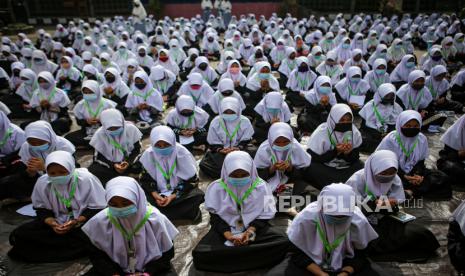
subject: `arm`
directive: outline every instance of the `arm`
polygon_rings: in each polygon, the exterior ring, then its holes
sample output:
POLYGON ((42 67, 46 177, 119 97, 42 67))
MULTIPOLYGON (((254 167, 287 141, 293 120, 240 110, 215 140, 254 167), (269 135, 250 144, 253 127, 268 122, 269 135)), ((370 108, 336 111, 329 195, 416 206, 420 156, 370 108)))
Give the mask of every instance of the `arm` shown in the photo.
POLYGON ((231 229, 229 225, 218 215, 211 213, 210 214, 210 222, 212 229, 214 229, 217 233, 223 237, 225 232, 229 232, 231 229))
POLYGON ((130 154, 126 159, 127 162, 131 165, 133 165, 136 158, 140 153, 141 147, 141 145, 139 141, 137 141, 134 145, 134 147, 130 154))
POLYGON ((337 150, 335 149, 327 151, 327 152, 320 155, 317 154, 310 149, 307 149, 307 151, 312 157, 312 161, 314 161, 320 163, 324 163, 328 162, 337 157, 337 150))

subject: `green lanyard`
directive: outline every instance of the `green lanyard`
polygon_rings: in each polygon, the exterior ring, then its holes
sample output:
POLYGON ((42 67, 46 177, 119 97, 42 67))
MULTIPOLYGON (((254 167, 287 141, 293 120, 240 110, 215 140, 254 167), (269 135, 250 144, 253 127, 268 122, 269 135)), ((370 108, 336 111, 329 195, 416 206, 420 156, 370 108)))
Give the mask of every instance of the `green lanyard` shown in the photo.
POLYGON ((87 101, 85 100, 84 99, 84 104, 90 116, 91 115, 94 119, 95 117, 96 119, 100 112, 103 107, 103 101, 101 98, 98 106, 94 113, 91 109, 87 101))
POLYGON ((225 125, 223 120, 221 120, 219 121, 220 125, 231 142, 237 133, 240 127, 241 123, 242 120, 240 120, 238 124, 236 126, 232 134, 230 134, 225 125))
POLYGON ((13 129, 12 128, 8 128, 4 136, 0 142, 0 148, 2 148, 6 143, 11 136, 13 132, 13 129))
POLYGON ((195 103, 196 104, 197 104, 199 99, 200 99, 200 95, 199 97, 195 97, 191 92, 190 94, 193 99, 195 103))
POLYGON ((307 79, 306 78, 302 79, 301 80, 299 76, 297 72, 297 77, 296 77, 299 84, 302 90, 306 90, 307 83, 307 79))
POLYGON ((348 90, 349 94, 353 96, 357 96, 360 95, 356 92, 358 92, 358 89, 354 90, 356 91, 354 92, 350 85, 349 83, 348 90))
POLYGON ((167 84, 165 80, 161 81, 160 81, 156 83, 157 85, 157 86, 162 93, 163 94, 165 94, 166 91, 165 91, 167 87, 167 84))
POLYGON ((376 106, 377 105, 373 103, 373 108, 375 115, 375 116, 380 123, 384 126, 385 125, 385 121, 383 117, 380 114, 376 106))
POLYGON ((287 64, 289 71, 292 71, 295 67, 296 63, 294 59, 294 61, 289 60, 289 62, 287 62, 287 64))
POLYGON ((194 114, 190 116, 189 117, 187 123, 183 125, 183 124, 180 123, 180 127, 181 129, 185 129, 192 124, 192 120, 193 120, 195 114, 194 114))
POLYGON ((152 95, 155 90, 156 89, 151 88, 153 89, 150 90, 144 95, 137 92, 133 92, 133 94, 140 97, 144 99, 144 103, 145 102, 147 101, 147 97, 148 98, 152 95))
MULTIPOLYGON (((53 98, 56 93, 56 88, 54 88, 51 93, 47 98, 47 101, 50 102, 52 98, 53 98)), ((40 97, 42 101, 43 100, 46 98, 42 97, 42 93, 40 93, 40 97)))
POLYGON ((374 83, 377 88, 382 84, 384 83, 383 80, 382 80, 378 78, 373 78, 374 83))
POLYGON ((410 94, 408 95, 409 105, 409 106, 413 108, 413 110, 417 110, 417 109, 422 97, 423 97, 424 90, 422 89, 420 93, 416 99, 415 102, 413 102, 410 94))
MULTIPOLYGON (((277 159, 275 155, 272 153, 271 156, 272 162, 273 164, 277 163, 277 159)), ((292 151, 290 151, 288 156, 286 160, 287 161, 291 161, 291 157, 292 151)))
POLYGON ((434 88, 432 82, 429 86, 428 84, 428 87, 433 97, 433 99, 436 99, 437 93, 437 92, 434 88))
POLYGON ((397 132, 396 135, 396 140, 399 145, 401 148, 406 157, 407 160, 412 153, 416 147, 418 142, 418 137, 415 141, 412 147, 407 151, 404 146, 400 138, 400 136, 397 132))
POLYGON ((108 140, 110 143, 112 145, 117 149, 125 156, 126 156, 126 150, 117 142, 111 138, 108 137, 108 140))
POLYGON ((365 182, 365 186, 364 190, 368 197, 372 200, 376 199, 376 197, 368 188, 367 182, 366 184, 365 182))
POLYGON ((168 173, 160 166, 158 162, 153 159, 153 156, 151 156, 151 160, 152 162, 160 172, 163 176, 167 182, 167 186, 168 190, 171 190, 170 180, 177 165, 177 159, 175 159, 173 163, 168 172, 168 173))
POLYGON ((332 69, 327 70, 327 75, 331 78, 332 78, 334 74, 338 71, 338 68, 337 67, 335 68, 331 70, 332 69))
POLYGON ((53 191, 59 201, 65 205, 67 209, 70 209, 71 207, 71 203, 74 197, 78 180, 78 175, 75 171, 73 174, 73 183, 72 183, 68 198, 66 198, 59 193, 53 185, 52 186, 53 191))
POLYGON ((349 227, 344 233, 339 236, 331 243, 329 243, 326 237, 326 233, 322 230, 319 220, 315 220, 315 222, 320 239, 322 242, 325 250, 327 254, 331 254, 344 240, 350 228, 350 225, 349 227))
POLYGON ((144 225, 148 220, 153 211, 152 206, 148 204, 147 209, 147 210, 144 216, 141 221, 137 224, 134 230, 129 233, 122 227, 118 220, 114 218, 109 210, 108 208, 107 210, 107 216, 112 224, 120 231, 123 236, 127 241, 131 241, 135 235, 144 225))
POLYGON ((229 188, 225 182, 221 179, 219 183, 223 188, 229 195, 237 204, 239 206, 242 208, 242 205, 243 203, 256 187, 261 180, 260 178, 257 178, 252 184, 246 191, 240 200, 237 195, 229 188))
POLYGON ((327 130, 328 137, 330 141, 330 142, 333 147, 336 147, 336 141, 333 140, 335 139, 333 139, 329 130, 328 128, 327 130))

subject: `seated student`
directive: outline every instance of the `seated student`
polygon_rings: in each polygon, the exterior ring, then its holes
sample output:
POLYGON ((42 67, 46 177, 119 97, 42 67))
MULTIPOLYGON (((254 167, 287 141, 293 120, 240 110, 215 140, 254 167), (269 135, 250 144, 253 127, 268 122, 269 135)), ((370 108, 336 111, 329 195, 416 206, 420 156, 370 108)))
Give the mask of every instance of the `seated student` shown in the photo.
POLYGON ((425 50, 429 49, 432 45, 437 44, 438 40, 439 42, 439 37, 436 36, 435 31, 435 27, 431 26, 426 28, 428 29, 421 35, 421 39, 418 46, 420 50, 425 50))
POLYGON ((379 274, 371 268, 370 262, 367 258, 366 251, 369 243, 377 238, 377 234, 359 208, 355 204, 355 194, 351 187, 341 183, 328 185, 321 192, 317 201, 311 203, 294 218, 287 232, 292 245, 291 257, 286 259, 265 275, 270 276, 339 275, 337 276, 358 275, 374 276, 379 274))
POLYGON ((236 57, 236 55, 233 49, 224 49, 223 53, 222 53, 220 61, 216 67, 216 72, 221 75, 225 73, 227 69, 227 67, 230 61, 235 59, 236 57))
POLYGON ((362 211, 366 216, 371 225, 379 235, 378 239, 372 241, 368 251, 371 258, 381 261, 395 261, 402 262, 425 261, 434 254, 439 245, 435 236, 424 226, 414 221, 406 223, 401 223, 388 216, 399 211, 399 206, 405 199, 404 191, 401 180, 397 174, 398 166, 398 162, 396 154, 388 150, 378 150, 368 157, 364 169, 359 170, 350 177, 346 184, 352 187, 360 202, 366 202, 367 208, 363 208, 362 211))
POLYGON ((271 50, 270 55, 272 66, 273 71, 276 71, 280 66, 282 62, 286 57, 287 50, 287 46, 285 46, 285 42, 283 38, 279 38, 277 41, 276 46, 271 50))
POLYGON ((209 120, 209 115, 201 108, 196 106, 194 101, 191 96, 181 95, 177 100, 174 108, 166 115, 166 124, 174 131, 177 141, 192 152, 194 146, 206 145, 207 132, 206 128, 209 120))
POLYGON ((436 110, 450 110, 456 113, 462 114, 463 105, 461 103, 451 100, 447 100, 447 93, 450 88, 450 84, 446 77, 448 72, 445 66, 441 65, 437 65, 432 68, 431 73, 425 80, 425 85, 429 90, 432 96, 433 100, 432 104, 436 110))
POLYGON ((178 65, 169 54, 169 51, 165 49, 161 49, 159 52, 159 56, 158 60, 154 63, 154 66, 159 65, 163 66, 166 69, 172 72, 173 74, 178 75, 180 70, 178 65))
POLYGON ((338 102, 342 102, 348 104, 354 113, 358 113, 361 108, 362 108, 366 101, 366 95, 370 87, 370 86, 366 80, 362 79, 362 72, 360 68, 356 66, 351 66, 348 70, 345 78, 341 80, 335 85, 336 95, 338 102))
POLYGON ((63 56, 60 60, 60 67, 58 70, 56 75, 57 87, 65 91, 70 99, 73 100, 80 94, 79 92, 81 85, 81 73, 78 69, 74 67, 72 58, 67 56, 63 56))
POLYGON ((292 47, 287 47, 286 50, 286 56, 282 61, 278 69, 279 75, 280 76, 279 81, 279 86, 282 87, 286 87, 286 84, 291 73, 297 66, 296 57, 296 52, 294 48, 292 47))
POLYGON ((408 78, 410 73, 415 70, 416 65, 415 61, 415 57, 412 55, 408 54, 403 57, 401 61, 394 69, 390 74, 390 82, 398 89, 403 85, 407 83, 408 82, 408 78))
POLYGON ((328 52, 326 56, 326 60, 316 67, 316 73, 322 76, 328 76, 331 80, 331 84, 334 85, 340 81, 344 74, 343 69, 341 65, 337 63, 337 53, 333 50, 328 52))
POLYGON ((398 155, 399 167, 398 173, 403 183, 405 192, 408 196, 417 198, 422 197, 436 199, 449 199, 451 196, 451 191, 449 177, 440 171, 426 168, 425 161, 429 153, 427 137, 420 132, 421 124, 421 116, 417 111, 411 110, 405 110, 397 117, 396 126, 396 130, 389 133, 383 139, 376 150, 384 149, 392 151, 398 155))
POLYGON ((461 32, 459 32, 454 35, 454 47, 455 47, 457 51, 455 56, 457 61, 460 62, 464 63, 465 61, 465 44, 464 39, 465 35, 461 32))
POLYGON ((319 76, 315 81, 313 89, 304 92, 305 103, 305 107, 302 112, 298 115, 297 120, 298 128, 301 134, 309 133, 314 131, 320 124, 326 121, 331 108, 331 107, 337 103, 336 97, 332 90, 331 79, 326 76, 319 76))
POLYGON ((117 69, 113 68, 107 68, 104 73, 104 79, 103 84, 100 85, 100 89, 102 90, 102 94, 104 97, 113 101, 117 104, 116 109, 120 110, 124 115, 125 111, 125 105, 127 97, 131 92, 128 86, 122 80, 119 73, 117 69))
POLYGON ((202 75, 198 73, 192 72, 188 77, 188 81, 184 82, 181 86, 177 93, 177 96, 186 95, 192 97, 196 105, 202 108, 204 108, 214 93, 213 89, 204 81, 202 75))
POLYGON ((465 68, 459 71, 452 79, 451 84, 450 82, 451 98, 452 100, 465 104, 465 68))
POLYGON ((442 136, 440 140, 444 143, 444 147, 439 153, 439 157, 440 157, 437 161, 437 168, 449 176, 452 185, 459 187, 463 186, 463 181, 465 177, 465 115, 462 115, 454 124, 447 129, 446 133, 442 136))
POLYGON ((154 88, 150 79, 145 71, 137 71, 134 75, 135 81, 131 87, 131 92, 128 96, 125 105, 128 115, 128 120, 135 122, 144 122, 152 126, 159 124, 163 110, 163 99, 160 92, 154 88))
POLYGON ((200 54, 199 50, 195 48, 190 48, 187 53, 188 57, 184 60, 181 66, 181 70, 179 74, 180 78, 182 81, 186 81, 187 80, 187 76, 189 75, 191 70, 195 67, 195 61, 196 59, 200 54))
POLYGON ((146 194, 148 201, 155 206, 165 215, 171 220, 187 219, 188 220, 201 219, 201 214, 199 206, 204 200, 202 191, 196 187, 198 182, 196 161, 192 154, 183 146, 176 142, 176 138, 174 133, 168 126, 158 126, 151 130, 150 139, 150 146, 143 153, 139 160, 143 167, 143 171, 140 175, 139 181, 146 194))
POLYGON ((104 185, 111 179, 117 176, 124 175, 130 173, 136 157, 140 154, 141 148, 140 142, 142 134, 135 125, 125 121, 123 115, 117 109, 107 109, 100 114, 100 122, 102 126, 95 132, 89 144, 95 149, 93 163, 88 167, 89 171, 98 177, 104 185))
POLYGON ((362 138, 360 132, 353 123, 353 117, 352 112, 348 106, 344 104, 335 104, 331 109, 326 122, 321 124, 312 134, 308 142, 307 151, 312 157, 312 163, 306 173, 309 180, 315 188, 320 189, 332 183, 344 182, 356 171, 362 168, 363 164, 359 159, 359 148, 362 143, 362 138))
POLYGON ((205 207, 210 214, 210 220, 211 228, 198 244, 192 253, 194 266, 199 270, 214 272, 231 273, 268 267, 278 262, 284 257, 289 245, 287 238, 272 227, 268 222, 276 214, 276 209, 272 195, 267 183, 259 177, 254 162, 248 153, 240 151, 229 153, 222 166, 220 179, 216 180, 208 186, 205 197, 205 207))
POLYGON ((254 110, 256 114, 255 114, 253 123, 254 129, 254 138, 258 144, 259 144, 266 140, 268 135, 268 131, 271 125, 277 122, 290 123, 291 115, 292 115, 287 104, 283 99, 281 92, 270 92, 258 103, 254 110))
POLYGON ((385 83, 390 83, 390 80, 389 75, 386 71, 387 65, 385 60, 383 59, 376 59, 373 64, 373 68, 370 72, 369 70, 363 79, 369 84, 370 88, 368 92, 367 93, 367 100, 371 100, 378 89, 380 85, 381 85, 385 83))
POLYGON ((323 51, 321 47, 319 46, 314 46, 311 51, 311 52, 307 57, 309 66, 312 71, 316 72, 316 68, 322 63, 326 60, 326 55, 323 54, 323 51))
MULTIPOLYGON (((15 105, 9 105, 9 108, 13 111, 12 114, 14 118, 35 118, 39 117, 37 111, 30 106, 30 103, 34 92, 37 88, 38 84, 36 80, 37 76, 31 69, 22 69, 20 73, 20 77, 22 82, 18 88, 15 91, 16 96, 21 100, 15 105)), ((8 97, 12 97, 9 94, 8 97)))
POLYGON ((45 165, 46 173, 39 178, 32 193, 32 203, 37 215, 36 219, 20 226, 10 233, 10 242, 13 247, 8 253, 9 257, 15 260, 34 263, 45 262, 58 262, 70 260, 86 256, 87 250, 80 227, 87 221, 105 207, 105 192, 100 181, 85 168, 75 168, 75 160, 71 153, 64 151, 54 151, 46 157, 45 165))
POLYGON ((297 61, 297 67, 293 70, 290 73, 286 86, 289 89, 286 93, 286 102, 293 107, 301 107, 305 105, 305 102, 301 95, 300 96, 301 91, 309 91, 317 77, 317 75, 309 68, 308 61, 306 57, 298 57, 296 63, 297 61))
POLYGON ((387 54, 386 58, 388 70, 388 72, 392 72, 392 71, 402 60, 402 59, 406 54, 403 48, 402 41, 400 38, 395 38, 392 43, 390 47, 387 50, 387 54))
POLYGON ((450 260, 455 269, 459 273, 456 275, 463 275, 465 272, 465 264, 464 262, 465 254, 464 250, 465 246, 465 201, 462 202, 456 209, 453 213, 449 223, 449 228, 447 236, 448 241, 447 245, 448 253, 450 260))
POLYGON ((144 70, 143 68, 139 66, 138 62, 136 59, 131 58, 130 60, 129 58, 124 69, 123 67, 122 80, 128 87, 131 87, 134 82, 134 76, 135 72, 144 70))
POLYGON ((247 88, 247 92, 244 96, 244 100, 248 109, 250 110, 254 108, 263 97, 267 93, 273 91, 280 91, 280 85, 278 81, 271 73, 271 65, 267 62, 259 62, 255 64, 254 68, 257 71, 248 78, 246 86, 247 88))
POLYGON ((219 44, 217 39, 215 39, 215 34, 209 31, 206 35, 206 39, 203 39, 203 41, 200 47, 202 51, 203 55, 205 55, 210 60, 215 59, 213 58, 220 59, 220 52, 221 48, 219 44))
POLYGON ((0 110, 0 175, 1 175, 0 179, 6 176, 14 174, 20 171, 22 167, 21 160, 19 155, 19 151, 22 145, 26 140, 25 133, 21 128, 14 124, 10 122, 10 120, 4 112, 0 110))
POLYGON ((413 70, 408 77, 408 83, 403 85, 397 92, 397 97, 396 99, 399 104, 405 110, 413 110, 417 111, 421 114, 422 120, 421 124, 422 126, 422 130, 427 130, 434 133, 439 132, 438 128, 442 126, 447 118, 447 115, 439 113, 434 105, 432 93, 430 92, 428 87, 425 87, 425 81, 426 77, 424 72, 420 70, 413 70))
MULTIPOLYGON (((373 53, 371 55, 367 62, 370 67, 373 68, 374 64, 374 61, 378 59, 382 59, 386 60, 387 56, 387 46, 383 44, 378 44, 376 48, 376 51, 373 53)), ((386 69, 387 71, 387 68, 386 69)))
POLYGON ((257 167, 260 177, 266 180, 273 194, 278 195, 286 189, 285 183, 293 183, 293 194, 298 195, 302 194, 309 183, 304 178, 304 170, 310 165, 311 157, 294 137, 293 130, 289 124, 282 122, 276 122, 269 128, 268 139, 261 144, 253 161, 257 167))
POLYGON ((83 77, 82 81, 84 82, 86 80, 94 80, 98 82, 100 86, 104 82, 104 78, 103 74, 99 72, 97 68, 90 64, 85 64, 82 70, 83 77))
POLYGON ((385 83, 380 85, 375 94, 373 99, 366 104, 359 113, 362 118, 362 121, 360 129, 363 141, 362 150, 370 153, 374 151, 385 135, 394 130, 397 117, 403 110, 401 106, 395 101, 396 97, 396 90, 393 84, 385 83))
POLYGON ((454 40, 451 36, 447 36, 442 40, 441 45, 441 50, 443 58, 443 59, 447 65, 446 68, 452 72, 460 68, 460 64, 458 61, 456 57, 457 52, 457 48, 454 45, 454 40))
POLYGON ((437 65, 443 65, 445 68, 447 65, 443 58, 440 45, 434 45, 428 52, 428 53, 423 56, 420 60, 421 69, 427 74, 430 75, 432 68, 437 65))
POLYGON ((160 65, 156 65, 158 66, 151 67, 149 76, 154 88, 161 93, 164 102, 165 102, 169 105, 173 105, 176 100, 176 90, 179 86, 179 83, 177 83, 176 76, 170 71, 164 68, 160 65))
POLYGON ((22 199, 30 197, 36 181, 45 171, 45 158, 52 152, 58 150, 63 150, 71 153, 75 153, 75 148, 69 141, 64 138, 57 136, 48 122, 41 120, 28 124, 25 130, 25 137, 26 141, 22 143, 18 154, 21 160, 15 173, 1 178, 0 181, 0 200, 7 198, 13 198, 22 199))
POLYGON ((83 82, 82 89, 83 99, 76 104, 73 111, 77 124, 82 127, 80 129, 69 133, 64 137, 67 139, 77 147, 89 147, 89 142, 96 131, 100 126, 100 115, 102 111, 116 107, 116 103, 108 99, 102 97, 98 82, 94 80, 87 80, 83 82))
POLYGON ((157 275, 167 275, 171 270, 171 260, 174 256, 174 239, 179 233, 173 224, 159 210, 148 203, 143 190, 133 178, 120 176, 112 179, 107 185, 105 196, 108 207, 97 214, 82 227, 82 231, 86 234, 91 243, 89 250, 89 257, 94 267, 85 275, 136 275, 140 274, 157 275), (129 234, 127 229, 133 229, 129 234))
POLYGON ((246 91, 246 86, 247 80, 246 76, 242 73, 242 68, 239 61, 235 60, 230 60, 227 66, 227 70, 221 76, 220 81, 226 78, 228 78, 232 80, 233 81, 235 90, 241 94, 242 96, 246 91))
POLYGON ((207 84, 215 88, 218 82, 218 75, 217 73, 209 64, 207 57, 203 56, 200 56, 196 58, 195 63, 195 67, 191 70, 190 75, 194 73, 199 73, 207 84))
POLYGON ((253 126, 248 118, 242 115, 242 109, 238 100, 232 97, 228 97, 221 102, 220 109, 220 114, 214 118, 210 124, 207 136, 207 140, 209 148, 199 165, 199 166, 203 173, 213 178, 218 178, 220 173, 220 169, 223 164, 225 156, 234 151, 240 150, 244 150, 252 139, 254 132, 253 126))
POLYGON ((357 49, 352 50, 352 57, 345 61, 343 68, 343 71, 346 75, 350 67, 355 66, 359 67, 362 71, 362 76, 365 76, 369 69, 369 67, 365 60, 362 57, 362 50, 357 48, 357 49))
POLYGON ((49 122, 52 126, 54 130, 58 135, 62 135, 70 130, 71 123, 71 119, 69 115, 67 106, 71 103, 66 93, 62 90, 56 87, 56 83, 51 72, 40 72, 37 79, 39 87, 35 90, 30 103, 31 108, 35 108, 40 114, 40 119, 49 122))
POLYGON ((222 100, 227 97, 233 97, 237 99, 240 103, 242 109, 244 110, 246 106, 242 97, 235 89, 234 82, 231 78, 225 78, 220 80, 218 84, 218 89, 209 100, 208 104, 205 108, 205 111, 212 117, 216 116, 219 112, 219 108, 222 100))

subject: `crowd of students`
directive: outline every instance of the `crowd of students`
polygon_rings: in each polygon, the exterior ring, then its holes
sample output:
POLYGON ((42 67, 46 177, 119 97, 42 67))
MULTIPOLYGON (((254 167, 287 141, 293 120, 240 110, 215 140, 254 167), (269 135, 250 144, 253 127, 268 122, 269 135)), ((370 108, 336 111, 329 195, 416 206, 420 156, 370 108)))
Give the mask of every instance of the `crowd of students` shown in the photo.
MULTIPOLYGON (((353 198, 363 199, 370 206, 389 206, 395 214, 404 201, 413 199, 450 200, 453 189, 462 189, 465 172, 465 116, 461 115, 465 101, 465 21, 452 14, 426 14, 385 17, 359 14, 347 19, 340 13, 331 21, 313 16, 297 19, 290 15, 255 18, 253 14, 232 17, 226 26, 221 16, 158 19, 135 15, 126 19, 120 16, 92 23, 82 20, 57 26, 53 35, 40 28, 35 42, 20 32, 14 41, 3 35, 0 58, 0 90, 6 91, 0 99, 0 199, 31 200, 37 215, 36 219, 17 228, 10 235, 10 258, 31 263, 64 261, 89 256, 94 267, 85 275, 160 275, 174 273, 170 262, 174 255, 174 240, 178 232, 172 221, 187 220, 197 224, 201 219, 200 204, 204 203, 210 215, 210 230, 191 253, 196 270, 227 273, 268 268, 268 275, 378 275, 367 259, 406 262, 424 261, 434 255, 439 243, 431 231, 416 222, 399 223, 386 212, 359 208, 353 198), (294 209, 298 212, 285 234, 271 222, 282 209, 275 205, 283 195, 306 196, 310 187, 320 191, 318 198, 305 207, 294 209), (429 155, 428 133, 441 133, 444 145, 435 168, 424 165, 429 155), (76 159, 76 151, 94 149, 92 165, 82 169, 76 159), (204 192, 198 188, 200 167, 203 176, 215 179, 204 192), (446 118, 459 118, 447 130, 442 127, 446 118), (337 198, 338 207, 335 211, 327 204, 330 198, 337 198), (145 149, 140 142, 148 136, 151 144, 145 149), (307 146, 301 144, 301 138, 309 135, 307 146), (298 127, 289 124, 294 113, 298 127), (360 152, 369 155, 365 163, 360 158, 360 152), (198 166, 193 154, 202 155, 198 166), (419 58, 416 49, 427 51, 419 58), (79 129, 70 131, 74 121, 79 129)), ((465 202, 454 213, 450 226, 448 250, 452 263, 458 271, 465 272, 465 202)))

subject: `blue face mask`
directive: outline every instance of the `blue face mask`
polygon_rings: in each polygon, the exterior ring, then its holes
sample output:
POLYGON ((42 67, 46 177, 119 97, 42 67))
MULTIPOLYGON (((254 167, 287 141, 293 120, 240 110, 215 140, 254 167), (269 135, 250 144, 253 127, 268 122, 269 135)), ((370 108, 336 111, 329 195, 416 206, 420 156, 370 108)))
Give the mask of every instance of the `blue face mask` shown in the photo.
POLYGON ((113 137, 117 137, 121 135, 123 131, 123 128, 121 127, 115 130, 109 131, 111 130, 107 130, 109 134, 113 137))
POLYGON ((233 121, 237 119, 237 114, 222 114, 222 118, 226 121, 233 121))
POLYGON ((289 145, 281 146, 279 146, 274 144, 272 145, 272 149, 276 151, 280 151, 280 152, 289 150, 291 146, 291 143, 287 144, 289 145))
POLYGON ((83 94, 83 99, 87 101, 95 101, 97 99, 97 95, 95 94, 83 94))
POLYGON ((54 185, 64 185, 68 184, 71 177, 71 174, 67 174, 69 175, 59 176, 54 176, 56 177, 48 176, 48 181, 54 185))
POLYGON ((407 62, 406 65, 407 68, 413 68, 415 65, 415 63, 413 62, 407 62))
POLYGON ((346 49, 350 48, 350 44, 348 44, 344 43, 343 45, 342 43, 342 48, 345 49, 346 49))
POLYGON ((326 223, 334 225, 338 225, 346 223, 351 217, 349 216, 344 216, 338 217, 330 215, 324 214, 324 219, 326 223))
POLYGON ((120 54, 124 54, 126 51, 126 49, 124 48, 119 48, 118 51, 120 54))
POLYGON ((230 185, 238 187, 242 187, 247 185, 250 184, 251 180, 251 178, 249 175, 248 177, 238 178, 228 177, 227 181, 230 185))
POLYGON ((167 156, 171 155, 172 151, 173 153, 174 148, 175 147, 171 146, 164 148, 159 148, 154 146, 153 148, 155 152, 156 153, 163 156, 167 156))
POLYGON ((37 146, 34 146, 30 145, 30 148, 34 151, 39 152, 43 152, 48 150, 50 146, 50 144, 49 143, 45 143, 45 144, 37 146))
POLYGON ((402 45, 400 44, 398 44, 393 47, 398 50, 402 48, 402 45))
POLYGON ((318 88, 318 92, 322 94, 330 94, 331 92, 331 87, 327 87, 321 86, 318 88))
POLYGON ((350 81, 353 83, 359 83, 361 79, 362 78, 357 77, 354 77, 350 78, 350 81))
POLYGON ((315 55, 314 58, 316 60, 320 60, 321 59, 321 55, 315 55))
POLYGON ((123 207, 121 208, 109 206, 109 210, 112 216, 119 218, 125 218, 136 213, 137 213, 137 209, 136 205, 133 204, 126 207, 123 207))
POLYGON ((279 114, 280 110, 279 108, 266 108, 267 112, 272 115, 275 116, 279 114))
POLYGON ((377 75, 384 75, 386 72, 386 70, 384 69, 376 69, 375 71, 377 75))
POLYGON ((269 75, 271 74, 268 73, 259 73, 259 75, 258 75, 260 79, 265 80, 269 79, 269 75))

